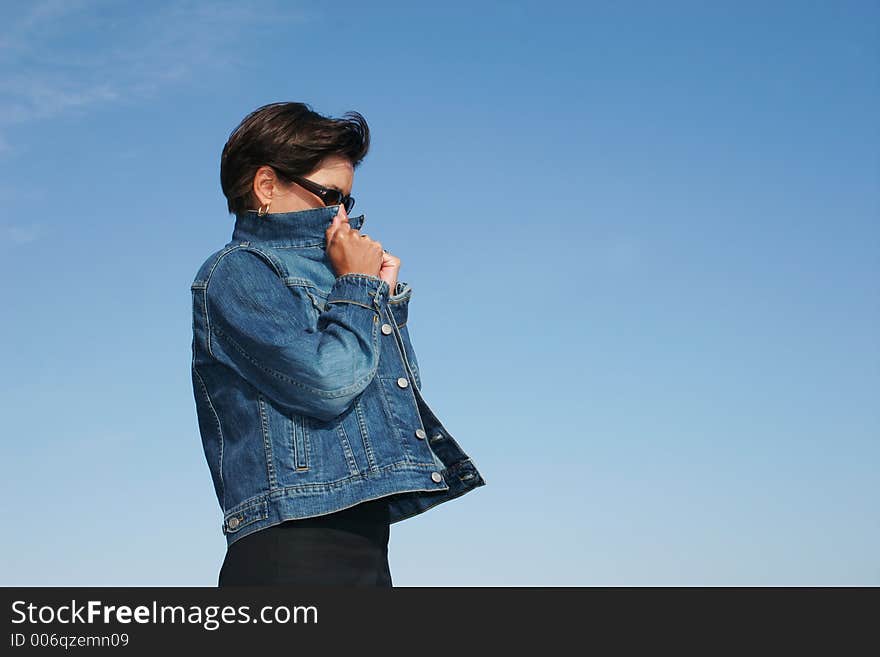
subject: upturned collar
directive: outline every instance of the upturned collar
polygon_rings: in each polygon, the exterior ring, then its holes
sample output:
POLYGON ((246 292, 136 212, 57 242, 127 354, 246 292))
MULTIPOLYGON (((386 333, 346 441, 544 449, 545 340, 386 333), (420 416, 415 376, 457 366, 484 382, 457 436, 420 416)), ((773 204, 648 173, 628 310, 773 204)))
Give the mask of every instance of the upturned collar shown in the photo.
MULTIPOLYGON (((278 213, 270 213, 260 216, 256 210, 249 210, 236 216, 232 237, 233 241, 272 242, 302 245, 318 245, 325 242, 326 231, 340 207, 338 204, 297 211, 278 213)), ((365 221, 365 214, 349 218, 349 226, 354 229, 360 229, 365 221)))

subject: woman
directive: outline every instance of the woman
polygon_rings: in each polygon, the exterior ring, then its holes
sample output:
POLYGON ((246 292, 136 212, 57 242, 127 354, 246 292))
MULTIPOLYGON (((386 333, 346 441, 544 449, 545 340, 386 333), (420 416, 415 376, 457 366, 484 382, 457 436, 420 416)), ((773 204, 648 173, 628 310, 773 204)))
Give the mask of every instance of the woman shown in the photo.
POLYGON ((475 466, 427 404, 421 392, 421 377, 407 325, 411 286, 397 280, 402 261, 360 230, 365 216, 350 217, 354 170, 368 153, 369 128, 361 115, 353 111, 340 120, 322 116, 301 102, 267 104, 248 115, 230 135, 221 157, 221 183, 230 213, 236 217, 232 240, 205 260, 191 286, 193 305, 193 387, 203 447, 224 519, 227 550, 218 585, 315 584, 392 587, 388 555, 390 525, 486 484, 475 466))

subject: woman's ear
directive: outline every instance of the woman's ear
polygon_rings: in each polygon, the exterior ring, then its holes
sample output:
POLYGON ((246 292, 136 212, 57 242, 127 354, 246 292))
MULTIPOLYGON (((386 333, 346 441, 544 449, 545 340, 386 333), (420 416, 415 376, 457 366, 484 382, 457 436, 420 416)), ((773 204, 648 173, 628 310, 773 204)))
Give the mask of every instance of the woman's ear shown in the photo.
POLYGON ((267 166, 261 166, 257 171, 254 178, 253 187, 253 193, 260 206, 270 202, 275 192, 276 180, 275 173, 271 167, 267 166))

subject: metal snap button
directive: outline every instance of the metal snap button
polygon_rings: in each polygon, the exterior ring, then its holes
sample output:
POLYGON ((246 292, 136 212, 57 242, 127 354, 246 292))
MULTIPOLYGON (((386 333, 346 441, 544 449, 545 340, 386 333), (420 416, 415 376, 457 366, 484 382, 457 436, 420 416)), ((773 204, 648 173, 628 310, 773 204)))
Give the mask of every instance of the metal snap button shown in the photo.
POLYGON ((422 440, 426 438, 426 432, 422 429, 420 428, 415 431, 415 434, 418 439, 422 439, 422 440))
POLYGON ((404 388, 408 387, 408 381, 405 377, 401 377, 397 379, 397 383, 399 387, 404 388))
POLYGON ((383 334, 388 335, 392 333, 393 329, 391 325, 387 323, 383 323, 381 327, 381 330, 383 334))
POLYGON ((240 518, 236 517, 231 517, 228 522, 228 525, 230 529, 234 529, 238 527, 240 523, 240 518))
POLYGON ((438 483, 442 481, 442 477, 439 472, 434 472, 430 475, 433 481, 438 483))

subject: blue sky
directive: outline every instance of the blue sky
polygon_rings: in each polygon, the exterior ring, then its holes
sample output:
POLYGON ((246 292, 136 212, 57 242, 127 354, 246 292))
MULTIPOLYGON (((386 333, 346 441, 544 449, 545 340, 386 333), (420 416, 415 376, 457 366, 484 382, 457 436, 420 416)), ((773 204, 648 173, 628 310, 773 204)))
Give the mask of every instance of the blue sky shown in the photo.
POLYGON ((404 260, 399 278, 413 285, 410 325, 429 402, 484 475, 488 486, 391 527, 390 556, 394 585, 879 585, 880 347, 880 7, 874 2, 445 2, 441 3, 83 2, 0 3, 0 267, 4 293, 2 405, 2 540, 0 582, 5 585, 214 585, 225 550, 220 513, 202 453, 190 380, 190 282, 204 257, 230 240, 232 226, 219 185, 219 155, 230 130, 253 108, 278 100, 304 101, 323 114, 361 111, 373 131, 373 148, 355 175, 354 191, 372 236, 404 260))

